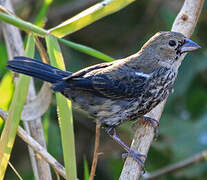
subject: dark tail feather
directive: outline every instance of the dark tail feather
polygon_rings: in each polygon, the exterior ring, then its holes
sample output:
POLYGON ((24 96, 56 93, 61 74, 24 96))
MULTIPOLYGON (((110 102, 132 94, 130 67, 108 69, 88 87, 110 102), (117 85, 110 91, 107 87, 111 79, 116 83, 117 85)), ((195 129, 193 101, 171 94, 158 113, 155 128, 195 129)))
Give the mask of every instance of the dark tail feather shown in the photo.
POLYGON ((16 57, 15 56, 13 60, 7 62, 7 68, 10 70, 20 73, 24 74, 41 79, 42 80, 52 83, 56 83, 62 79, 63 78, 68 76, 72 74, 72 73, 64 71, 61 70, 49 65, 37 60, 31 58, 20 56, 16 57))

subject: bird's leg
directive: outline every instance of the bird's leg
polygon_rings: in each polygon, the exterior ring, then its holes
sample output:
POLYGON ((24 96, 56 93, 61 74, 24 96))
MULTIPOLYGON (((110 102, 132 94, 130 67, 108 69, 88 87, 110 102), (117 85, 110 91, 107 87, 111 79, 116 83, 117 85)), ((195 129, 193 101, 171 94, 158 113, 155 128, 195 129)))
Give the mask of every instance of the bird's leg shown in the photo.
POLYGON ((146 158, 146 155, 140 154, 135 152, 126 145, 117 135, 114 127, 110 127, 106 128, 106 130, 107 134, 121 146, 127 153, 129 155, 140 164, 143 169, 144 167, 144 161, 140 158, 146 158))

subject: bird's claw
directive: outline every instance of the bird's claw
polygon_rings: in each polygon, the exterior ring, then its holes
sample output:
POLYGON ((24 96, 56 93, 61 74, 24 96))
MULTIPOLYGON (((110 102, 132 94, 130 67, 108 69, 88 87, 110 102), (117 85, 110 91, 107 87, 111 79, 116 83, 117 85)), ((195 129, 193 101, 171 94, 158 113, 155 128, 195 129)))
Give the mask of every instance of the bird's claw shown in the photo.
POLYGON ((123 159, 127 158, 128 154, 129 153, 122 153, 122 159, 123 159))
POLYGON ((155 138, 159 137, 158 136, 158 130, 159 122, 156 120, 152 118, 147 116, 143 116, 138 122, 139 124, 150 125, 153 127, 154 127, 154 130, 155 138))
POLYGON ((157 128, 159 126, 159 122, 156 120, 152 118, 147 116, 143 116, 143 118, 142 116, 138 122, 139 124, 150 125, 155 128, 157 128))
POLYGON ((127 158, 125 157, 130 156, 141 166, 142 170, 144 170, 144 160, 142 160, 142 158, 146 159, 147 156, 146 155, 137 153, 132 150, 128 151, 130 152, 124 153, 122 154, 122 158, 127 158))

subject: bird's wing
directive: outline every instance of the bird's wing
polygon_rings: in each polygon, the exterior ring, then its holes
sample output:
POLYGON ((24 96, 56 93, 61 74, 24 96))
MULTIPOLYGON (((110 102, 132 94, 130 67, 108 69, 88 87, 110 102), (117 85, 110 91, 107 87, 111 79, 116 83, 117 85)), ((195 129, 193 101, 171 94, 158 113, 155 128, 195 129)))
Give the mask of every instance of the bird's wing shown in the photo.
POLYGON ((96 95, 103 97, 106 97, 114 99, 128 99, 138 97, 142 95, 146 90, 145 85, 146 83, 150 77, 150 75, 141 72, 127 71, 123 68, 122 68, 118 70, 117 69, 111 73, 111 70, 109 73, 105 72, 105 68, 111 66, 106 66, 106 64, 102 64, 97 66, 91 67, 87 70, 82 70, 82 72, 78 72, 76 75, 66 79, 66 81, 69 87, 70 87, 74 90, 80 90, 93 93, 96 95))
POLYGON ((146 88, 145 84, 146 84, 150 76, 140 72, 125 72, 126 74, 120 78, 111 78, 108 76, 104 74, 98 75, 93 78, 93 88, 100 93, 105 96, 114 99, 126 99, 137 98, 141 96, 146 92, 146 88))
POLYGON ((69 76, 64 78, 65 81, 69 81, 70 79, 79 78, 77 77, 82 77, 88 73, 93 71, 96 70, 102 69, 110 66, 114 63, 112 62, 108 62, 110 63, 102 63, 91 66, 88 67, 81 70, 77 72, 72 74, 72 75, 69 76))

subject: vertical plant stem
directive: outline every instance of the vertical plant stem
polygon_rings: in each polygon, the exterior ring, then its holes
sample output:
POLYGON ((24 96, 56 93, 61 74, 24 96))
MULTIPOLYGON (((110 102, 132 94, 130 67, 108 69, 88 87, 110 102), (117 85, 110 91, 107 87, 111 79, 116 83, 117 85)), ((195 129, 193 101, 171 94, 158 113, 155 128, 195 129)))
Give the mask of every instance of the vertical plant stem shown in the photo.
MULTIPOLYGON (((62 94, 58 93, 56 93, 57 105, 57 109, 60 127, 61 133, 62 144, 63 150, 64 160, 66 171, 66 176, 68 180, 73 180, 77 179, 76 164, 75 147, 74 134, 73 125, 72 108, 71 101, 65 98, 62 94)), ((65 67, 63 58, 57 39, 51 36, 46 36, 46 41, 48 52, 50 59, 52 65, 59 68, 60 69, 65 70, 65 67)))
POLYGON ((96 121, 96 130, 95 143, 94 150, 93 159, 90 175, 89 180, 93 180, 95 176, 96 169, 98 160, 98 154, 99 156, 98 152, 100 139, 100 131, 101 123, 98 121, 96 121))

